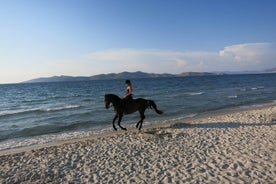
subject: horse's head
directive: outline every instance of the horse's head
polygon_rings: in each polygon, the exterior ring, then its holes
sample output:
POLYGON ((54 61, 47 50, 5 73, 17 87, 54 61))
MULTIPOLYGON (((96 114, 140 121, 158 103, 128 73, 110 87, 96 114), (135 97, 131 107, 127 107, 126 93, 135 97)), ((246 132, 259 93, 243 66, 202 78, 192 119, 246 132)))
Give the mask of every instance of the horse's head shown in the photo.
POLYGON ((116 107, 121 103, 122 99, 117 96, 118 95, 110 94, 106 94, 105 97, 105 106, 107 109, 111 106, 110 105, 111 102, 113 106, 116 107))
POLYGON ((110 102, 111 103, 109 95, 105 95, 105 106, 107 110, 110 106, 110 102))

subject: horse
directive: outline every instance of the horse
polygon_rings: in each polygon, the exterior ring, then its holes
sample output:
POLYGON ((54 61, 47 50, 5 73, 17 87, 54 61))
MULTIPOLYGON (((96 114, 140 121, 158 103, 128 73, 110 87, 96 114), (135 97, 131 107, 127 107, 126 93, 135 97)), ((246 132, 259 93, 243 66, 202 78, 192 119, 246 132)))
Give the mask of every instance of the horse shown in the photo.
POLYGON ((125 111, 126 113, 125 114, 131 114, 137 111, 139 111, 140 117, 141 118, 136 125, 136 128, 140 128, 138 129, 141 130, 143 122, 143 121, 145 118, 145 117, 144 113, 147 108, 153 108, 157 114, 162 114, 163 112, 157 109, 157 107, 154 101, 152 100, 147 100, 142 98, 134 99, 128 102, 127 102, 116 95, 112 94, 106 94, 104 97, 106 110, 107 109, 110 107, 110 103, 112 103, 114 108, 115 115, 113 119, 113 126, 114 130, 118 130, 117 129, 115 126, 115 122, 117 118, 119 118, 118 122, 118 126, 123 130, 127 130, 127 129, 121 126, 120 123, 124 114, 125 111))

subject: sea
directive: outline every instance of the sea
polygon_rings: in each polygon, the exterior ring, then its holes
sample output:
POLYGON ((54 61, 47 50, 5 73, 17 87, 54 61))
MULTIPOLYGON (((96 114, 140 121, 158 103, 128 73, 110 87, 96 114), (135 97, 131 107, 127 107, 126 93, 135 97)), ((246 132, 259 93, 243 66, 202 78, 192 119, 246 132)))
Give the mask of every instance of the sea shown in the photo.
MULTIPOLYGON (((123 97, 126 88, 124 83, 126 79, 118 79, 114 80, 100 80, 77 82, 33 83, 4 84, 0 85, 0 151, 11 149, 44 144, 60 141, 87 137, 113 131, 112 125, 112 121, 114 114, 113 108, 106 109, 104 103, 104 95, 111 93, 123 97)), ((136 79, 131 79, 133 87, 134 98, 142 98, 154 100, 158 108, 164 112, 162 115, 156 114, 153 110, 149 109, 145 111, 146 118, 143 125, 152 125, 182 120, 187 118, 196 117, 206 113, 211 113, 219 110, 226 111, 232 108, 242 108, 261 107, 269 104, 276 105, 276 74, 253 74, 247 75, 242 75, 193 76, 189 77, 154 78, 136 79)), ((134 128, 139 119, 139 113, 124 116, 121 125, 127 128, 134 128)))

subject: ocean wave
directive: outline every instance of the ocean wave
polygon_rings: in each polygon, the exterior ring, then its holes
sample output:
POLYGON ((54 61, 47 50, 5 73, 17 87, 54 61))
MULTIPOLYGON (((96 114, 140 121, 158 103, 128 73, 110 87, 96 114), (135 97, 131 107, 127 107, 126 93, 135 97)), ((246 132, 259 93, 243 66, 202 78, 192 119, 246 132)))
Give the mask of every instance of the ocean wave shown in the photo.
POLYGON ((262 86, 258 86, 256 87, 246 87, 248 88, 244 87, 239 89, 240 91, 244 91, 257 90, 263 89, 266 87, 262 86))
POLYGON ((9 116, 17 115, 29 113, 39 112, 39 109, 37 108, 33 108, 35 109, 25 109, 15 110, 11 110, 0 112, 0 117, 4 117, 9 116))
POLYGON ((205 93, 203 92, 189 92, 185 94, 188 94, 186 95, 192 96, 201 95, 205 93))
POLYGON ((231 96, 227 96, 227 98, 238 98, 238 96, 236 95, 229 95, 231 96))
POLYGON ((175 121, 184 119, 188 118, 192 118, 198 115, 198 113, 193 113, 195 114, 190 114, 179 117, 168 120, 171 121, 175 121))
POLYGON ((68 109, 78 108, 81 106, 79 105, 68 105, 64 106, 57 107, 43 108, 39 108, 27 109, 13 110, 9 110, 1 112, 0 113, 0 117, 4 117, 18 115, 26 114, 31 113, 38 113, 47 112, 56 111, 60 111, 68 109))
POLYGON ((80 138, 90 137, 90 136, 102 134, 113 130, 110 126, 107 128, 96 129, 90 130, 82 130, 69 132, 46 134, 48 135, 39 135, 31 137, 25 138, 16 138, 0 142, 0 151, 4 151, 5 150, 18 148, 31 146, 36 145, 41 145, 55 142, 68 140, 80 138))
POLYGON ((81 106, 77 105, 68 105, 66 106, 54 107, 43 109, 40 110, 43 111, 47 111, 45 112, 54 111, 59 111, 69 109, 78 108, 81 106))
POLYGON ((251 90, 255 90, 262 89, 265 87, 263 86, 258 86, 256 87, 252 87, 251 90))
POLYGON ((4 137, 8 137, 12 134, 13 137, 26 137, 37 136, 46 134, 57 133, 64 131, 75 131, 79 129, 80 130, 85 128, 89 128, 91 125, 91 121, 85 121, 81 122, 77 122, 69 124, 62 125, 60 124, 51 124, 41 125, 25 128, 15 132, 15 131, 5 136, 0 138, 1 141, 1 139, 3 140, 6 138, 4 137))

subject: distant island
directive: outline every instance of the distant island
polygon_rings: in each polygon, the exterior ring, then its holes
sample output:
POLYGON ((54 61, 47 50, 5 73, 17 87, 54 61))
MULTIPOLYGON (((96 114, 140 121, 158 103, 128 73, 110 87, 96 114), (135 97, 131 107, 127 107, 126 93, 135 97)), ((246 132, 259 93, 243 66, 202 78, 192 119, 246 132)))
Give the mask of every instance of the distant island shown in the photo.
POLYGON ((100 80, 121 79, 133 79, 150 78, 179 77, 200 76, 210 76, 223 75, 244 74, 251 74, 272 73, 276 73, 276 68, 271 69, 262 71, 255 71, 251 72, 247 71, 241 72, 185 72, 178 74, 171 74, 165 73, 161 74, 153 73, 147 73, 139 71, 135 72, 125 72, 117 73, 101 74, 87 77, 83 76, 66 76, 60 75, 62 76, 44 77, 38 78, 22 82, 23 83, 33 83, 54 82, 70 82, 100 80))
POLYGON ((22 82, 23 83, 33 83, 54 82, 64 82, 85 81, 100 80, 121 79, 131 79, 152 78, 177 77, 198 76, 222 75, 223 75, 223 73, 219 73, 199 72, 187 72, 179 74, 171 74, 165 73, 161 74, 151 73, 147 73, 139 71, 135 72, 125 72, 117 73, 101 74, 88 77, 80 76, 63 76, 43 77, 30 80, 22 82))

